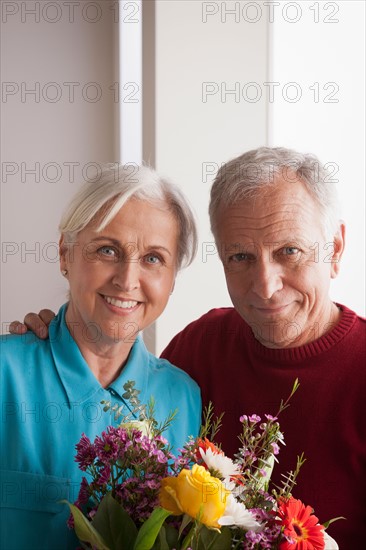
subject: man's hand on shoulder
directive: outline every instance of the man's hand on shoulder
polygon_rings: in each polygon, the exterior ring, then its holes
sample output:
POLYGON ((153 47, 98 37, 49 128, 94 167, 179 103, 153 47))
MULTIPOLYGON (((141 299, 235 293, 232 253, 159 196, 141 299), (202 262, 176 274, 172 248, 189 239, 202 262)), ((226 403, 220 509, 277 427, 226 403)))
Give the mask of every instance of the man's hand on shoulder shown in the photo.
POLYGON ((18 321, 14 321, 10 324, 9 329, 10 334, 20 335, 25 333, 29 330, 33 331, 39 338, 44 339, 48 338, 48 327, 55 315, 53 311, 46 309, 42 309, 38 314, 34 313, 29 313, 25 316, 23 324, 18 321))

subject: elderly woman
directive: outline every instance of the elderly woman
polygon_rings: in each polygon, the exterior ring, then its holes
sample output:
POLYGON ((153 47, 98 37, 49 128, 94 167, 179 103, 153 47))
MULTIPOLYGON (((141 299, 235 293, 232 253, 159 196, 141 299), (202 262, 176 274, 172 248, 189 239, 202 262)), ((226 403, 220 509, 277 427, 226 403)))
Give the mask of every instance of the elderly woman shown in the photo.
POLYGON ((123 384, 132 379, 140 391, 140 401, 146 404, 153 395, 156 399, 156 419, 161 422, 173 409, 179 411, 166 436, 175 450, 184 444, 190 434, 196 436, 200 423, 201 405, 199 388, 188 375, 165 360, 158 359, 148 352, 139 333, 158 318, 164 309, 172 292, 178 270, 193 260, 197 241, 194 220, 191 211, 179 189, 161 178, 151 169, 142 166, 133 178, 122 166, 105 168, 99 181, 85 184, 75 196, 62 218, 60 225, 60 271, 69 283, 69 299, 51 323, 49 340, 40 340, 30 333, 20 338, 13 336, 2 337, 2 370, 3 417, 1 437, 2 505, 1 546, 5 549, 76 548, 76 539, 66 525, 69 509, 58 502, 63 499, 76 500, 82 473, 74 460, 75 445, 83 432, 92 439, 110 424, 118 422, 102 410, 101 400, 109 400, 125 407, 123 384))

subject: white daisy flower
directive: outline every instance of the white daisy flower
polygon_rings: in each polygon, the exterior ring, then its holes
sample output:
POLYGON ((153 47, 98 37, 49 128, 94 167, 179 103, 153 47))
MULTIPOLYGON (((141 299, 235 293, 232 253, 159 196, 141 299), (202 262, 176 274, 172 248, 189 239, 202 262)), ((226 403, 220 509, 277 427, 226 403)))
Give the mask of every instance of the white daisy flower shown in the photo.
POLYGON ((258 532, 262 530, 263 526, 257 522, 251 512, 247 510, 244 504, 237 502, 235 498, 231 494, 227 496, 226 502, 226 506, 225 511, 223 515, 218 521, 219 525, 236 526, 251 531, 258 532))
POLYGON ((200 447, 200 454, 208 469, 212 471, 218 472, 222 480, 225 485, 226 489, 230 490, 234 487, 234 483, 230 481, 231 477, 240 475, 241 473, 240 467, 234 463, 231 459, 227 457, 223 454, 215 453, 209 448, 205 451, 200 447))
POLYGON ((339 550, 339 546, 338 545, 334 539, 328 535, 328 533, 324 531, 324 539, 325 545, 324 550, 339 550))

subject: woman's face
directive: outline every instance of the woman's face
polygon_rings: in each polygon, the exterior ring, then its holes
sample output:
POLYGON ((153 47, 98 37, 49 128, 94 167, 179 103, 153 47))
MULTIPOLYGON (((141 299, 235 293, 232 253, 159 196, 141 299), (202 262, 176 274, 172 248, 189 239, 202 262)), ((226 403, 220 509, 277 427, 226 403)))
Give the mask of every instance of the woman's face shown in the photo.
POLYGON ((90 343, 111 344, 118 342, 133 343, 138 331, 142 330, 155 321, 164 310, 173 288, 176 274, 179 225, 165 202, 161 202, 158 206, 142 200, 130 199, 121 209, 111 222, 100 232, 95 232, 95 227, 90 225, 80 232, 75 243, 71 244, 66 243, 61 239, 60 255, 61 259, 61 269, 66 269, 70 288, 70 302, 67 313, 67 321, 72 334, 81 336, 90 343))

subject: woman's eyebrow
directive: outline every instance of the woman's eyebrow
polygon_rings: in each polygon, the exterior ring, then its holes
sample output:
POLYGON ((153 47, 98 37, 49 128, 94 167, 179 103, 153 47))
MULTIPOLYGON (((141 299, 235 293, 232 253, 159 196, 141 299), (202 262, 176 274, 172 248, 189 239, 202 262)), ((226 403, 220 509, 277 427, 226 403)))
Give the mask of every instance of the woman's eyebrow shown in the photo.
POLYGON ((109 236, 103 236, 103 235, 91 239, 91 242, 108 241, 119 247, 121 246, 121 242, 117 239, 113 238, 109 236))
MULTIPOLYGON (((121 243, 118 239, 113 238, 109 236, 104 236, 102 235, 91 239, 91 242, 109 241, 110 242, 116 246, 120 248, 122 248, 126 246, 127 245, 136 244, 136 242, 121 243)), ((165 247, 161 245, 157 245, 151 244, 144 248, 149 249, 151 249, 159 251, 159 250, 164 251, 170 256, 173 254, 165 247)))

